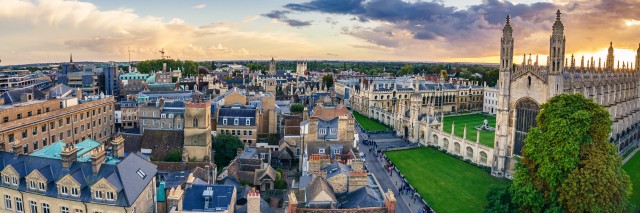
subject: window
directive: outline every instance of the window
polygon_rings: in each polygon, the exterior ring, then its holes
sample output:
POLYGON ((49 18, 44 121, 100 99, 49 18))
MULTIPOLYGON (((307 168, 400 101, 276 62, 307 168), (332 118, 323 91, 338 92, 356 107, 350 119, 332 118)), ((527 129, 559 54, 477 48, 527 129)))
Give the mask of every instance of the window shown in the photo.
POLYGON ((28 117, 31 117, 32 116, 32 112, 30 110, 27 114, 28 117))
POLYGON ((142 178, 144 179, 146 176, 146 175, 142 170, 138 169, 136 173, 142 178))
POLYGON ((161 118, 166 118, 166 114, 162 113, 164 114, 161 114, 161 118))
POLYGON ((69 210, 69 208, 67 207, 63 207, 65 206, 61 207, 61 212, 64 213, 70 213, 69 210))
POLYGON ((325 152, 325 149, 321 149, 323 148, 319 149, 319 153, 322 154, 326 153, 325 152))
POLYGON ((61 188, 61 192, 59 192, 63 195, 67 195, 68 193, 68 187, 64 186, 59 187, 61 188))
POLYGON ((330 130, 330 134, 333 135, 335 135, 337 131, 337 129, 335 128, 331 128, 330 130))
POLYGON ((16 186, 18 185, 18 178, 14 177, 12 177, 12 184, 16 186))
POLYGON ((44 203, 40 204, 42 205, 42 209, 43 213, 50 213, 50 209, 49 204, 44 203))
POLYGON ((335 151, 334 149, 334 154, 340 154, 340 150, 336 149, 335 151))
POLYGON ((320 129, 319 130, 319 134, 324 135, 326 134, 326 129, 322 128, 320 129))
POLYGON ((15 138, 14 139, 14 134, 9 134, 8 137, 9 142, 14 142, 15 138))
MULTIPOLYGON (((64 137, 62 136, 64 136, 62 132, 60 132, 59 135, 59 139, 62 140, 63 140, 64 137)), ((54 139, 54 141, 55 141, 55 140, 54 139)))
POLYGON ((227 118, 223 119, 223 125, 227 125, 227 119, 225 119, 227 118))
POLYGON ((245 129, 243 132, 243 135, 247 135, 247 131, 245 129))
POLYGON ((250 119, 248 118, 247 117, 245 125, 249 126, 250 124, 250 119))
POLYGON ((234 125, 239 125, 239 119, 237 118, 235 119, 234 120, 234 125))
POLYGON ((4 182, 5 184, 9 184, 10 183, 10 179, 8 175, 7 177, 5 174, 4 178, 4 182))
POLYGON ((12 209, 12 201, 10 196, 9 195, 5 195, 5 208, 8 209, 12 209))
POLYGON ((114 196, 113 192, 106 192, 106 199, 109 200, 114 200, 114 196))
POLYGON ((27 137, 27 130, 23 130, 22 135, 22 137, 23 139, 27 137))
POLYGON ((40 191, 45 191, 45 187, 46 188, 44 183, 42 182, 38 182, 38 186, 40 187, 38 187, 40 191))
POLYGON ((33 142, 34 151, 38 149, 38 141, 37 140, 33 142))
POLYGON ((74 213, 83 213, 83 210, 77 209, 76 210, 75 208, 74 213))
POLYGON ((63 125, 63 123, 62 119, 58 121, 58 128, 61 128, 63 125))
POLYGON ((70 117, 67 117, 66 119, 66 123, 67 125, 70 124, 70 117))
POLYGON ((76 114, 74 117, 74 122, 77 122, 78 118, 76 114))
POLYGON ((194 118, 193 121, 193 126, 194 128, 198 128, 198 118, 194 118))
POLYGON ((252 136, 252 131, 248 131, 250 136, 251 134, 252 136))
POLYGON ((37 127, 33 127, 35 128, 32 128, 32 135, 36 135, 37 133, 37 127))
POLYGON ((3 117, 3 123, 9 122, 9 117, 7 116, 8 117, 3 117))
POLYGON ((43 133, 47 130, 46 125, 47 124, 45 124, 41 126, 41 132, 43 132, 43 133))
POLYGON ((34 201, 29 201, 30 205, 30 207, 31 213, 37 213, 37 208, 38 210, 37 206, 37 203, 34 201))
POLYGON ((34 181, 29 181, 29 188, 31 189, 35 189, 36 188, 35 183, 34 181))
POLYGON ((71 189, 71 195, 74 196, 78 196, 78 188, 74 188, 76 187, 72 188, 71 189))
POLYGON ((103 195, 102 191, 95 191, 95 197, 93 198, 98 199, 103 199, 103 195))
POLYGON ((67 130, 67 137, 71 137, 71 130, 67 130))
POLYGON ((23 203, 21 198, 17 198, 16 196, 15 200, 16 198, 16 211, 21 212, 23 212, 23 203))
POLYGON ((17 115, 17 119, 21 119, 22 118, 22 114, 20 113, 18 114, 17 115))

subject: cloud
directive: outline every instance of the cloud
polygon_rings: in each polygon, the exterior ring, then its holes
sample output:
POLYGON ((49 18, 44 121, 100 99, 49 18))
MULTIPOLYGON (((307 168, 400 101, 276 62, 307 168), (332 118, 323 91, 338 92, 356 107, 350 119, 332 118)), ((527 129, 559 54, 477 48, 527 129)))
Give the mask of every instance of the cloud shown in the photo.
POLYGON ((199 4, 192 7, 195 9, 202 9, 206 7, 208 5, 203 4, 199 4))
POLYGON ((0 0, 0 26, 3 26, 3 40, 8 41, 0 45, 0 53, 15 51, 16 54, 2 56, 3 64, 14 64, 26 62, 67 61, 69 53, 73 53, 75 59, 86 61, 90 60, 107 61, 111 60, 120 61, 127 60, 127 49, 130 48, 132 60, 146 60, 160 57, 158 50, 164 48, 168 55, 176 59, 204 60, 217 59, 256 59, 260 54, 278 55, 292 54, 286 47, 294 46, 303 48, 307 51, 317 51, 317 47, 303 37, 295 33, 279 30, 264 32, 243 28, 241 23, 213 23, 202 26, 194 26, 180 19, 165 20, 161 18, 149 16, 140 16, 130 9, 102 10, 90 3, 85 2, 56 0, 38 1, 0 0))
POLYGON ((338 57, 339 55, 338 54, 330 53, 326 53, 327 57, 328 56, 338 57))
POLYGON ((621 45, 626 46, 638 42, 638 35, 640 14, 636 12, 640 7, 635 0, 581 0, 577 1, 561 0, 528 4, 518 4, 507 1, 493 0, 485 0, 478 4, 463 8, 447 6, 437 1, 369 0, 313 0, 303 3, 292 3, 284 5, 285 12, 315 13, 344 15, 357 22, 352 26, 341 30, 343 34, 349 35, 371 44, 395 50, 394 54, 402 56, 419 50, 419 55, 427 55, 433 57, 486 57, 498 54, 499 39, 506 15, 511 15, 517 49, 522 48, 527 52, 538 52, 544 54, 548 51, 548 39, 557 9, 561 9, 565 13, 562 17, 568 42, 568 51, 576 51, 591 47, 594 52, 596 46, 600 47, 608 44, 607 39, 623 41, 621 45), (374 22, 366 27, 358 25, 365 22, 374 22))
POLYGON ((292 27, 301 27, 308 26, 312 24, 312 21, 304 21, 288 18, 288 16, 287 15, 291 13, 291 11, 279 10, 274 10, 270 12, 265 14, 262 14, 262 16, 273 19, 283 22, 292 27))

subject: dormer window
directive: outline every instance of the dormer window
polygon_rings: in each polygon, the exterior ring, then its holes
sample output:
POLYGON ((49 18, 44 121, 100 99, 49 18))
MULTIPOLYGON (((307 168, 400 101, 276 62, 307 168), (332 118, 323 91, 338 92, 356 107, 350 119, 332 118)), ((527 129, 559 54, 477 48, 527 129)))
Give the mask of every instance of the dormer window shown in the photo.
POLYGON ((114 200, 114 193, 112 192, 106 192, 106 199, 112 201, 114 200))
POLYGON ((79 194, 78 193, 78 188, 74 188, 76 187, 72 188, 71 189, 71 194, 72 196, 76 196, 76 198, 79 194))
POLYGON ((227 119, 225 119, 227 118, 223 119, 223 125, 227 125, 227 119))
POLYGON ((43 182, 38 182, 38 189, 41 191, 45 191, 46 186, 45 185, 43 182))
POLYGON ((95 191, 95 196, 94 198, 99 200, 103 199, 103 192, 101 191, 95 191))
POLYGON ((36 189, 36 186, 34 181, 29 181, 29 188, 32 189, 36 189))
POLYGON ((234 125, 239 125, 239 119, 237 118, 235 119, 234 120, 234 125))
POLYGON ((10 182, 10 177, 5 175, 4 178, 4 182, 5 184, 9 184, 10 182))
POLYGON ((12 184, 16 186, 18 185, 18 178, 14 177, 12 177, 12 184))
POLYGON ((246 120, 246 125, 249 126, 250 124, 250 120, 248 117, 246 120))
POLYGON ((68 195, 68 187, 66 186, 62 186, 60 187, 61 191, 60 193, 63 195, 68 195))

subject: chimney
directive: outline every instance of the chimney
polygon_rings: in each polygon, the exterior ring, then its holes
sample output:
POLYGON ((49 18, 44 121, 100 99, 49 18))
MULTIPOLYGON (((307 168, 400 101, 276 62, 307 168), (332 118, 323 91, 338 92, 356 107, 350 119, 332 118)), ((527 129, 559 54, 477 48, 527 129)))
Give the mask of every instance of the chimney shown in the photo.
POLYGON ((257 190, 251 190, 248 192, 247 199, 247 213, 260 213, 260 192, 257 190))
POLYGON ((69 169, 73 163, 74 162, 77 160, 77 150, 73 144, 71 143, 67 143, 63 148, 60 155, 61 157, 62 165, 64 169, 69 169))
POLYGON ((162 72, 166 72, 166 63, 163 63, 162 72))
POLYGON ((171 188, 169 191, 169 193, 167 196, 168 206, 169 208, 167 209, 171 209, 174 208, 179 211, 182 211, 183 196, 184 192, 179 186, 175 188, 171 188))
POLYGON ((212 181, 210 180, 212 180, 211 175, 211 170, 209 165, 206 165, 205 168, 205 170, 207 174, 206 175, 206 179, 208 180, 206 180, 208 184, 211 184, 212 181))
POLYGON ((191 187, 195 181, 196 178, 193 175, 193 173, 190 173, 187 178, 186 180, 185 189, 190 188, 191 188, 191 187))
POLYGON ((391 190, 392 189, 388 189, 388 192, 386 193, 385 200, 385 207, 387 207, 387 212, 395 212, 396 200, 394 194, 391 190))
POLYGON ((287 213, 297 213, 298 203, 297 198, 293 190, 291 190, 288 195, 289 201, 287 209, 287 213))
POLYGON ((24 154, 23 151, 23 146, 19 139, 18 141, 17 139, 16 139, 12 146, 12 150, 14 154, 14 158, 17 158, 19 154, 24 154))
POLYGON ((81 88, 77 88, 76 93, 76 97, 78 100, 82 100, 83 96, 82 90, 79 89, 81 88))
POLYGON ((97 174, 99 172, 101 165, 105 163, 106 155, 105 149, 103 145, 100 146, 91 151, 91 154, 90 158, 92 165, 92 170, 94 174, 97 174))
POLYGON ((124 158, 124 140, 121 134, 119 134, 115 136, 111 142, 113 153, 113 157, 118 158, 124 158))

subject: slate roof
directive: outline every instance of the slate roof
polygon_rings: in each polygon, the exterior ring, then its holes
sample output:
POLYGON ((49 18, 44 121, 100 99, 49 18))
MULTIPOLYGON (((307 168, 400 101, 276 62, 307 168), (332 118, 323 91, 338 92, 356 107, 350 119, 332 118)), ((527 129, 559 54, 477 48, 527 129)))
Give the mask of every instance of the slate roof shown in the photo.
POLYGON ((5 106, 6 104, 10 104, 17 103, 21 102, 21 95, 27 93, 33 93, 33 99, 36 100, 44 100, 46 97, 45 93, 37 89, 33 88, 24 88, 22 89, 18 89, 12 90, 5 92, 0 95, 3 98, 5 106))
POLYGON ((380 207, 384 206, 384 199, 382 195, 379 190, 370 186, 366 186, 349 193, 339 199, 340 203, 340 208, 344 209, 361 208, 380 207))
POLYGON ((312 202, 316 201, 321 202, 327 201, 328 200, 317 200, 319 195, 323 193, 325 193, 329 196, 331 200, 328 201, 335 202, 337 201, 337 200, 330 184, 321 177, 316 175, 312 175, 311 181, 309 183, 305 188, 305 191, 308 202, 312 202))
POLYGON ((144 132, 141 144, 141 148, 150 149, 152 150, 152 156, 153 158, 162 160, 170 151, 177 150, 182 150, 184 142, 184 132, 181 130, 158 130, 148 129, 144 132))
POLYGON ((234 190, 233 186, 218 185, 202 184, 195 184, 185 190, 183 204, 182 209, 186 211, 216 211, 225 210, 229 209, 230 205, 236 202, 231 200, 233 196, 234 190), (205 195, 204 193, 207 188, 211 188, 212 192, 213 193, 210 195, 209 202, 206 209, 205 206, 205 195))
POLYGON ((345 176, 349 176, 349 172, 351 169, 346 165, 341 163, 335 162, 331 164, 321 168, 322 171, 326 171, 328 173, 327 174, 326 178, 329 179, 335 176, 340 174, 344 174, 345 176))
POLYGON ((70 95, 76 95, 72 93, 73 88, 63 84, 59 84, 51 88, 48 92, 50 97, 60 97, 67 93, 71 91, 70 95))
POLYGON ((121 134, 125 141, 124 140, 124 144, 125 152, 129 153, 138 152, 141 150, 141 147, 143 135, 133 134, 122 134, 121 132, 121 134))
POLYGON ((221 107, 218 112, 218 116, 217 125, 224 125, 224 119, 227 119, 227 125, 234 125, 234 121, 236 118, 239 120, 238 125, 242 126, 246 126, 247 118, 249 121, 249 126, 256 126, 256 108, 241 107, 243 108, 229 107, 221 107))
MULTIPOLYGON (((0 152, 0 170, 4 170, 7 166, 11 165, 20 174, 20 184, 18 188, 19 191, 30 191, 27 187, 25 177, 30 174, 33 170, 38 170, 47 179, 48 187, 44 193, 45 196, 67 199, 79 200, 86 203, 97 202, 92 200, 90 188, 95 183, 104 178, 117 189, 117 199, 110 204, 118 206, 128 207, 132 205, 157 173, 156 166, 146 160, 138 154, 130 154, 116 165, 105 164, 101 165, 100 169, 95 175, 92 171, 92 166, 91 162, 74 162, 69 169, 63 169, 61 160, 36 156, 24 155, 20 155, 14 158, 13 153, 5 152, 0 152), (56 183, 67 175, 71 175, 80 185, 80 197, 76 198, 72 197, 63 197, 58 193, 56 183), (138 173, 145 174, 142 178, 138 173)), ((3 183, 1 184, 5 187, 13 187, 3 183)))

